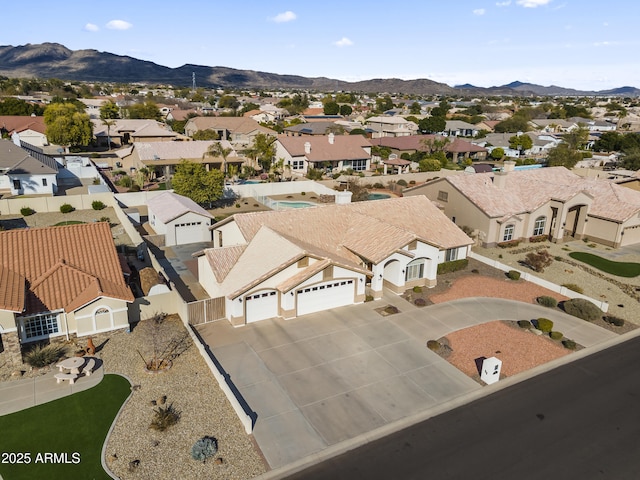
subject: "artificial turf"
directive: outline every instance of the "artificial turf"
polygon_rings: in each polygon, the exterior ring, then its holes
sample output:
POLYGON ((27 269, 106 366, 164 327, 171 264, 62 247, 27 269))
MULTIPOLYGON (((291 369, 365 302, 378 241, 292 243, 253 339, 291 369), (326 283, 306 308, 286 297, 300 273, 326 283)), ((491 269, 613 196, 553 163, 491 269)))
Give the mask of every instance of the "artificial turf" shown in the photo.
POLYGON ((110 479, 101 464, 101 451, 108 431, 118 411, 130 393, 130 382, 119 375, 105 375, 102 381, 93 388, 50 402, 11 414, 0 417, 0 474, 5 479, 36 479, 40 478, 49 480, 88 479, 110 479), (30 463, 15 463, 21 454, 29 453, 30 463))
POLYGON ((568 255, 574 259, 585 263, 604 272, 617 276, 630 278, 640 275, 640 264, 632 262, 615 262, 596 255, 584 252, 572 252, 568 255))

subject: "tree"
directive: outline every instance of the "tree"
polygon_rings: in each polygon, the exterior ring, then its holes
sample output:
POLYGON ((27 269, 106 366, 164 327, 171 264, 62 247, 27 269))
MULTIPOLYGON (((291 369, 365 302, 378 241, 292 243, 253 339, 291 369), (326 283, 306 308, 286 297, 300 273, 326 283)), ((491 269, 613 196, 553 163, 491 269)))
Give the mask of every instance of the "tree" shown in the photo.
POLYGON ((509 138, 509 145, 511 149, 518 150, 519 152, 531 149, 533 145, 533 141, 530 136, 524 134, 522 135, 516 135, 509 138))
POLYGON ((249 157, 257 164, 260 164, 265 171, 269 171, 271 163, 276 151, 275 142, 277 139, 263 133, 256 134, 250 147, 246 152, 249 157))
POLYGON ((419 124, 419 128, 422 132, 427 133, 434 133, 443 132, 446 127, 446 119, 441 116, 431 116, 420 120, 419 124))
POLYGON ((389 95, 384 96, 386 97, 376 99, 376 110, 379 114, 380 113, 393 109, 394 107, 393 101, 389 95))
POLYGON ((582 160, 582 156, 580 152, 571 148, 568 144, 563 142, 549 151, 547 160, 549 166, 563 166, 569 169, 573 168, 577 163, 578 161, 582 160))
POLYGON ((218 101, 218 108, 236 110, 240 104, 236 97, 232 95, 222 95, 218 101))
POLYGON ((84 146, 89 145, 93 137, 93 126, 90 120, 89 116, 72 103, 57 103, 48 105, 44 112, 44 119, 46 127, 46 132, 48 140, 55 144, 67 147, 80 145, 84 146))
POLYGON ((432 158, 426 158, 419 161, 418 164, 420 172, 439 171, 441 168, 441 163, 438 159, 432 158))
POLYGON ((490 154, 491 158, 495 160, 500 160, 504 157, 505 153, 504 149, 500 147, 493 148, 490 154))
POLYGON ((520 117, 513 117, 505 120, 495 125, 494 130, 497 133, 511 133, 524 132, 530 130, 527 119, 520 117))
POLYGON ((43 114, 44 108, 38 105, 27 103, 26 101, 13 97, 9 97, 0 102, 0 115, 6 115, 29 116, 33 114, 39 116, 43 114))
POLYGON ((353 110, 353 109, 350 105, 344 104, 342 105, 340 105, 339 114, 343 116, 348 116, 352 114, 353 110))
POLYGON ((221 171, 226 174, 227 168, 227 157, 233 152, 232 148, 224 148, 220 142, 214 142, 208 149, 207 153, 213 156, 217 157, 221 157, 223 161, 221 163, 221 171))
POLYGON ((325 115, 336 115, 338 114, 340 110, 340 106, 334 101, 329 101, 324 104, 323 111, 325 115))
POLYGON ((192 138, 194 140, 219 140, 219 136, 217 132, 215 130, 209 129, 205 129, 203 130, 199 130, 193 133, 192 138))
POLYGON ((414 115, 420 114, 421 110, 421 105, 417 102, 413 102, 410 107, 410 112, 413 116, 414 115))
POLYGON ((128 114, 128 118, 133 119, 151 119, 159 121, 162 119, 162 115, 155 102, 147 101, 147 102, 135 104, 130 106, 125 109, 128 114))
POLYGON ((221 171, 215 169, 207 171, 204 165, 184 160, 180 164, 176 166, 176 171, 171 181, 172 187, 177 194, 185 196, 191 199, 198 204, 208 204, 211 208, 211 204, 222 197, 224 184, 224 176, 221 171))
POLYGON ((587 128, 581 126, 577 129, 573 130, 570 132, 564 134, 562 138, 564 142, 568 144, 570 149, 578 150, 583 148, 586 143, 588 139, 589 132, 587 128))
POLYGON ((109 101, 104 103, 100 108, 100 117, 103 124, 107 127, 107 131, 108 149, 111 150, 110 128, 116 124, 115 119, 121 118, 120 117, 119 107, 113 102, 109 101))

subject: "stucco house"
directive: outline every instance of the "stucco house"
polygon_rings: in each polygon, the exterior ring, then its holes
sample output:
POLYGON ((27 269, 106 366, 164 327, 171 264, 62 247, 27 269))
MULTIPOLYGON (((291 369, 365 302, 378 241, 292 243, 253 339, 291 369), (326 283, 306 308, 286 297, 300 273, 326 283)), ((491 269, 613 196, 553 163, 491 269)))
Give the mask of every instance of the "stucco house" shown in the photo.
POLYGON ((350 169, 354 171, 365 171, 370 168, 371 160, 371 143, 361 135, 335 135, 331 133, 326 136, 295 136, 279 135, 275 143, 277 159, 283 159, 285 166, 289 167, 294 174, 305 175, 310 168, 318 169, 323 168, 339 171, 350 169))
POLYGON ((166 142, 189 139, 184 136, 172 131, 169 127, 162 123, 148 119, 119 119, 113 120, 114 124, 110 126, 105 125, 101 119, 91 119, 93 126, 93 133, 96 140, 99 145, 107 145, 108 141, 118 146, 128 145, 137 142, 166 142))
POLYGON ((308 208, 238 214, 212 225, 213 247, 197 253, 199 282, 212 298, 224 298, 226 317, 235 326, 275 317, 291 318, 310 313, 363 302, 368 294, 375 299, 381 298, 384 288, 398 294, 415 286, 435 287, 438 263, 465 258, 472 240, 456 226, 425 196, 407 197, 339 205, 335 204, 308 208))
POLYGON ((204 117, 194 117, 189 119, 185 125, 185 134, 191 138, 195 132, 202 130, 214 130, 218 135, 220 140, 227 140, 239 147, 247 147, 252 144, 256 135, 260 133, 275 136, 276 132, 268 128, 261 126, 258 122, 251 118, 247 117, 228 117, 206 116, 204 117))
POLYGON ((108 221, 64 226, 0 231, 0 338, 4 352, 0 348, 0 360, 4 354, 7 360, 20 362, 20 345, 61 336, 68 338, 74 335, 82 336, 129 327, 127 304, 135 299, 125 281, 120 259, 117 254, 108 221))
POLYGON ((561 242, 566 239, 588 239, 614 248, 640 243, 640 192, 626 188, 606 180, 583 178, 562 167, 541 168, 533 170, 512 171, 514 163, 508 161, 501 172, 456 175, 438 179, 403 191, 404 196, 424 195, 441 206, 446 216, 458 225, 471 228, 477 232, 479 241, 483 246, 490 247, 502 243, 547 235, 553 242, 561 242))
POLYGON ((34 147, 20 146, 13 142, 19 142, 18 138, 14 136, 14 141, 0 139, 0 196, 4 193, 12 195, 37 194, 55 195, 57 189, 57 179, 58 169, 57 162, 34 147))
POLYGON ((211 233, 209 228, 213 223, 215 217, 189 198, 168 191, 151 198, 147 201, 149 223, 157 234, 165 236, 165 245, 169 246, 211 241, 211 233))
POLYGON ((0 116, 0 135, 12 137, 15 133, 19 135, 20 140, 36 147, 43 147, 49 145, 46 133, 46 127, 43 116, 26 116, 9 115, 5 116, 0 116))
POLYGON ((365 124, 366 128, 370 129, 372 133, 372 138, 387 137, 397 137, 413 135, 418 132, 418 125, 415 123, 399 116, 376 116, 366 119, 365 124))

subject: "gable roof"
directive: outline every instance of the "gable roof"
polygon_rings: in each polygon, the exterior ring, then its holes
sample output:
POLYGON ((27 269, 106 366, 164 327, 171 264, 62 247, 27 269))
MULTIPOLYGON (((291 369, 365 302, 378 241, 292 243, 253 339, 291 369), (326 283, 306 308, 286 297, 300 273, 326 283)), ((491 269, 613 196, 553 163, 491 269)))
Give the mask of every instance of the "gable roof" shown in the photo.
POLYGON ((373 140, 375 145, 383 146, 398 150, 409 150, 424 151, 427 149, 424 142, 430 142, 436 140, 442 140, 446 138, 439 135, 408 135, 410 136, 390 137, 383 137, 373 140))
POLYGON ((248 117, 228 117, 207 116, 203 117, 194 117, 188 120, 188 124, 196 126, 198 130, 215 129, 224 129, 236 134, 247 134, 256 131, 263 133, 274 135, 277 133, 276 132, 268 128, 262 126, 252 118, 248 117))
POLYGON ((314 162, 344 160, 361 159, 366 159, 372 156, 364 149, 372 146, 367 139, 360 135, 333 135, 333 143, 330 142, 330 136, 294 136, 278 135, 278 141, 287 152, 293 157, 299 157, 304 156, 308 161, 314 162), (309 142, 311 148, 310 153, 305 153, 305 143, 309 142))
POLYGON ((215 217, 199 205, 189 198, 182 196, 170 191, 167 191, 148 200, 147 204, 149 210, 153 212, 159 220, 165 224, 187 213, 194 213, 211 219, 215 217))
POLYGON ((19 133, 26 130, 31 130, 43 134, 46 132, 46 127, 43 116, 28 116, 8 115, 0 116, 0 130, 5 130, 10 134, 17 131, 19 133))
POLYGON ((487 152, 486 148, 476 145, 468 141, 456 137, 452 142, 448 143, 443 147, 446 152, 456 153, 477 152, 487 152))
MULTIPOLYGON (((33 175, 37 174, 46 175, 57 174, 58 170, 54 159, 42 155, 44 162, 32 156, 30 150, 15 145, 12 141, 4 139, 0 139, 0 171, 7 174, 14 174, 33 175)), ((34 149, 34 155, 38 153, 34 149)))
MULTIPOLYGON (((200 140, 198 141, 176 142, 134 142, 133 147, 141 161, 175 160, 188 159, 200 159, 208 155, 209 148, 216 143, 220 143, 223 148, 232 148, 232 145, 227 141, 200 140)), ((235 151, 230 155, 235 157, 235 151)))
MULTIPOLYGON (((16 275, 23 277, 29 285, 23 303, 24 313, 31 314, 59 310, 70 312, 100 297, 110 297, 132 302, 133 296, 125 281, 112 237, 109 224, 105 222, 92 223, 55 227, 11 230, 0 232, 0 285, 17 285, 16 275)), ((14 292, 9 302, 5 297, 0 308, 11 310, 17 305, 17 298, 14 292)))

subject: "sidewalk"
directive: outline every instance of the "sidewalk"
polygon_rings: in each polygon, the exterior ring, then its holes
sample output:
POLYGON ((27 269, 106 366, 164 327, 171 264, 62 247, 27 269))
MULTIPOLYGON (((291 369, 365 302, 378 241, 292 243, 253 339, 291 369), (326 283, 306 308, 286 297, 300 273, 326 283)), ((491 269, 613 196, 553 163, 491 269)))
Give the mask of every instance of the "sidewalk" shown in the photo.
POLYGON ((0 416, 9 414, 58 399, 93 387, 100 383, 104 374, 101 360, 97 359, 97 367, 90 376, 81 375, 72 386, 67 380, 58 384, 54 376, 59 371, 53 367, 51 372, 38 377, 12 381, 0 382, 0 416))

